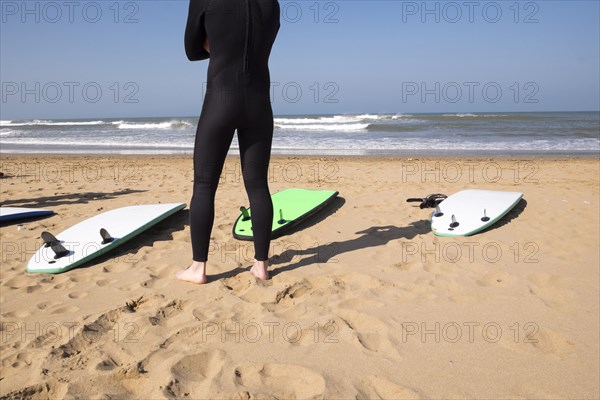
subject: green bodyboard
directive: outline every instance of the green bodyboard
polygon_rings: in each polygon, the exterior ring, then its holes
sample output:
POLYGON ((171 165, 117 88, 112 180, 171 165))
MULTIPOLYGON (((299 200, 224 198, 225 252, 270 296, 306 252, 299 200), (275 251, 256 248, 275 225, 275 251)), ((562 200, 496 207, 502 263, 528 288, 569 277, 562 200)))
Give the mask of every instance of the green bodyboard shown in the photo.
MULTIPOLYGON (((338 194, 338 191, 320 190, 311 190, 294 188, 290 188, 276 193, 271 196, 273 204, 273 217, 271 238, 273 239, 280 236, 307 219, 332 202, 338 194)), ((251 220, 251 209, 244 209, 242 206, 243 211, 236 221, 233 228, 233 235, 236 239, 243 240, 253 240, 253 236, 251 220)))

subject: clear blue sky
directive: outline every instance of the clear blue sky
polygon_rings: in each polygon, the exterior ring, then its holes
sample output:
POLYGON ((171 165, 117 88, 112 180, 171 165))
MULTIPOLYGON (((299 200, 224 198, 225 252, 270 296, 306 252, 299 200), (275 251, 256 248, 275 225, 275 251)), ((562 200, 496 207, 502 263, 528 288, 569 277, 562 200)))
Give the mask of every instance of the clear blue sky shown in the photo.
MULTIPOLYGON (((290 1, 280 1, 282 12, 281 27, 270 61, 273 90, 273 107, 276 114, 376 113, 600 110, 600 10, 598 1, 456 1, 290 1)), ((89 118, 141 116, 194 116, 199 114, 208 62, 189 62, 184 54, 183 39, 188 1, 13 1, 1 0, 0 43, 1 119, 42 118, 89 118)))

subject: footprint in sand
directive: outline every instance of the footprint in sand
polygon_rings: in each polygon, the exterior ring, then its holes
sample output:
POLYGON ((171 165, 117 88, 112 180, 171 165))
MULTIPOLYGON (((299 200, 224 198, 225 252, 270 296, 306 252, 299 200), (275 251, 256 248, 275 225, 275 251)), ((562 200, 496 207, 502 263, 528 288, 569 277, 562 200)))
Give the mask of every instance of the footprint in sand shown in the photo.
POLYGON ((525 337, 524 337, 523 341, 530 344, 537 350, 545 354, 551 354, 562 359, 563 359, 575 350, 576 343, 568 337, 561 333, 546 329, 539 329, 535 326, 530 326, 525 337))
POLYGON ((422 265, 420 263, 407 261, 408 262, 402 262, 396 263, 392 266, 395 268, 405 271, 411 270, 420 265, 422 265))
POLYGON ((187 355, 182 358, 172 366, 171 371, 175 377, 180 381, 185 381, 200 382, 213 377, 222 370, 225 363, 225 353, 221 350, 214 350, 195 354, 187 355))
MULTIPOLYGON (((74 335, 69 335, 70 339, 65 343, 52 349, 50 353, 50 357, 56 359, 67 359, 80 354, 86 351, 91 351, 92 348, 105 345, 107 341, 114 340, 113 329, 119 318, 124 311, 124 307, 110 310, 101 314, 96 320, 83 325, 82 329, 77 328, 74 335)), ((79 363, 83 360, 76 358, 70 362, 80 367, 79 363)), ((84 366, 91 360, 84 358, 84 366)))
POLYGON ((380 399, 418 399, 423 398, 414 390, 409 388, 392 382, 383 378, 375 376, 369 376, 360 384, 356 386, 358 393, 355 397, 357 398, 380 399))
POLYGON ((26 290, 27 293, 33 293, 43 288, 42 285, 38 284, 34 284, 36 285, 27 286, 25 290, 26 290))
POLYGON ((96 285, 100 287, 109 286, 118 281, 111 279, 101 279, 97 281, 96 280, 96 285))
POLYGON ((70 281, 63 281, 65 282, 58 283, 52 288, 57 290, 62 289, 70 289, 76 287, 76 284, 70 281))
POLYGON ((52 281, 54 284, 53 288, 58 289, 66 287, 71 287, 75 286, 73 281, 70 278, 70 277, 64 274, 60 274, 62 275, 55 275, 53 280, 52 281))
POLYGON ((96 367, 96 370, 103 371, 110 371, 119 365, 111 358, 107 358, 99 363, 96 367))
POLYGON ((312 287, 305 279, 301 280, 284 286, 280 284, 275 285, 256 280, 256 284, 251 285, 243 294, 239 295, 239 298, 249 303, 256 304, 262 304, 271 311, 281 311, 281 307, 288 308, 301 302, 300 298, 307 293, 311 291, 312 287))
POLYGON ((249 392, 251 398, 257 397, 260 398, 284 398, 288 399, 297 398, 310 398, 323 396, 326 388, 324 378, 319 374, 312 370, 302 366, 287 364, 253 364, 249 363, 238 366, 235 370, 235 382, 244 388, 249 392))
POLYGON ((252 286, 253 282, 253 278, 251 278, 251 274, 249 273, 244 273, 228 278, 222 279, 223 287, 229 291, 234 295, 239 297, 244 291, 252 286))
POLYGON ((15 310, 17 311, 13 311, 2 314, 2 317, 7 318, 16 318, 20 319, 25 318, 31 315, 31 314, 32 313, 27 310, 15 310))
POLYGON ((51 323, 45 324, 40 326, 41 329, 38 332, 39 336, 34 337, 36 338, 27 342, 27 348, 32 348, 36 349, 41 348, 47 348, 61 340, 62 334, 61 330, 62 328, 56 321, 51 323))
POLYGON ((295 304, 302 296, 311 291, 312 287, 304 278, 300 281, 296 282, 290 286, 287 286, 283 289, 277 292, 275 299, 275 304, 291 305, 295 304))
POLYGON ((61 302, 53 301, 43 301, 45 302, 38 303, 36 306, 38 309, 43 310, 62 304, 61 302))
POLYGON ((28 352, 21 352, 17 354, 16 358, 18 361, 23 363, 27 365, 31 365, 32 361, 33 361, 33 357, 32 353, 28 352))
POLYGON ((331 344, 335 344, 340 342, 340 323, 333 320, 324 320, 318 321, 309 326, 304 326, 300 331, 298 325, 294 326, 293 323, 289 325, 283 324, 282 334, 281 338, 290 345, 295 346, 313 346, 320 343, 331 344))
POLYGON ((338 276, 327 277, 323 276, 318 279, 302 280, 293 284, 292 288, 293 294, 298 291, 297 295, 306 295, 307 294, 314 297, 318 297, 323 296, 329 299, 334 296, 344 292, 348 287, 345 277, 338 276), (303 288, 307 286, 307 289, 303 288))
POLYGON ((67 314, 76 313, 78 310, 79 312, 79 307, 75 306, 63 306, 56 309, 50 312, 53 314, 67 314))
POLYGON ((112 273, 110 274, 125 272, 131 270, 133 258, 128 255, 122 255, 121 258, 122 262, 116 262, 113 260, 107 265, 105 265, 102 269, 103 272, 112 273))
POLYGON ((88 294, 88 292, 84 291, 77 291, 69 293, 68 297, 72 299, 79 299, 87 296, 88 294))
POLYGON ((193 310, 192 309, 192 314, 196 320, 200 321, 204 321, 207 320, 207 319, 203 312, 204 310, 201 308, 197 308, 193 310))
POLYGON ((54 281, 56 277, 55 275, 49 275, 51 276, 47 276, 43 278, 42 278, 40 282, 43 283, 55 283, 54 281))
MULTIPOLYGON (((218 383, 216 377, 222 374, 225 364, 228 360, 222 350, 215 350, 206 352, 188 355, 183 357, 171 367, 171 372, 173 376, 171 380, 164 390, 165 394, 169 397, 181 398, 179 397, 198 398, 206 397, 206 393, 196 392, 201 389, 199 383, 206 383, 210 386, 218 383)), ((214 389, 208 389, 208 392, 216 393, 214 389)), ((206 385, 202 385, 206 391, 206 385)))
POLYGON ((398 347, 396 341, 390 334, 389 327, 377 318, 365 313, 361 313, 351 310, 344 310, 339 316, 339 320, 335 322, 339 323, 339 332, 338 336, 340 340, 344 340, 352 342, 357 343, 364 349, 375 352, 382 352, 382 354, 389 354, 392 352, 397 352, 398 347))
POLYGON ((67 384, 64 384, 53 381, 51 382, 44 382, 44 383, 31 386, 15 391, 5 394, 3 398, 11 399, 32 398, 37 399, 60 398, 64 398, 67 393, 67 384))
POLYGON ((183 302, 180 300, 173 300, 166 305, 157 309, 155 316, 149 318, 150 323, 153 325, 159 325, 163 326, 166 325, 168 320, 173 317, 180 313, 183 309, 183 302))
POLYGON ((565 287, 569 287, 569 279, 559 276, 542 273, 536 273, 528 275, 527 280, 532 283, 529 287, 530 294, 537 296, 548 308, 569 308, 573 307, 576 296, 575 292, 565 287))
POLYGON ((181 266, 169 264, 162 264, 156 268, 148 268, 151 274, 149 276, 160 279, 165 279, 170 282, 173 278, 174 271, 181 269, 181 266))
POLYGON ((15 289, 19 289, 31 283, 31 277, 27 276, 18 276, 13 278, 6 281, 3 285, 4 286, 14 290, 15 289))

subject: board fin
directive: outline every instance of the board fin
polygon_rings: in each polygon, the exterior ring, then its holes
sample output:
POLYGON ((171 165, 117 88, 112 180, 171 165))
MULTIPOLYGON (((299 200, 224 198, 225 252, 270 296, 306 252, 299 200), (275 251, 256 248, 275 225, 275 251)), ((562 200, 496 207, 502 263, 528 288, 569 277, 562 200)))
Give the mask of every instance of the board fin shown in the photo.
POLYGON ((440 217, 444 215, 444 214, 441 210, 438 204, 435 209, 435 213, 432 215, 435 217, 440 217))
POLYGON ((452 223, 450 224, 450 228, 455 228, 459 226, 459 222, 456 221, 455 215, 451 215, 453 216, 451 217, 452 223))
POLYGON ((242 214, 242 221, 246 221, 250 219, 251 218, 247 208, 241 205, 240 210, 242 214))
POLYGON ((55 253, 54 260, 59 259, 69 254, 69 252, 60 242, 56 242, 50 246, 52 251, 55 253))
POLYGON ((52 234, 50 232, 44 231, 41 233, 41 237, 44 242, 44 247, 50 247, 55 244, 59 244, 60 243, 58 239, 52 234))
POLYGON ((41 237, 44 242, 44 247, 50 247, 55 254, 54 258, 55 260, 66 256, 69 252, 60 242, 54 235, 49 232, 45 231, 41 233, 41 237))
POLYGON ((282 209, 280 209, 279 212, 279 217, 280 217, 278 221, 278 224, 282 225, 286 223, 287 221, 284 219, 282 209))
POLYGON ((103 239, 101 243, 102 245, 110 243, 114 241, 114 238, 110 235, 106 229, 102 228, 100 230, 100 235, 103 239))
POLYGON ((486 209, 484 209, 484 215, 481 219, 482 222, 487 222, 491 219, 487 216, 486 209))

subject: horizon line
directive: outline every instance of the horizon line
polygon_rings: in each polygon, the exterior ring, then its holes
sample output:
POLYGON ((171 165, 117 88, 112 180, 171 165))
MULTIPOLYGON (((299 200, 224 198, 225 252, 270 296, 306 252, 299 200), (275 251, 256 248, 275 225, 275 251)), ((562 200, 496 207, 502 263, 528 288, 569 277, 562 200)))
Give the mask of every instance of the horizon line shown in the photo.
MULTIPOLYGON (((451 111, 429 112, 370 112, 366 111, 362 112, 350 112, 328 113, 323 114, 319 113, 293 114, 274 114, 274 118, 280 116, 314 116, 357 115, 395 115, 418 114, 498 114, 502 113, 507 114, 515 114, 568 113, 600 113, 600 110, 549 110, 547 111, 451 111)), ((165 115, 161 116, 140 116, 102 117, 94 116, 90 117, 60 118, 51 117, 3 119, 6 117, 1 117, 0 120, 5 121, 17 121, 54 120, 80 120, 103 119, 138 119, 161 118, 198 118, 200 115, 165 115)))

